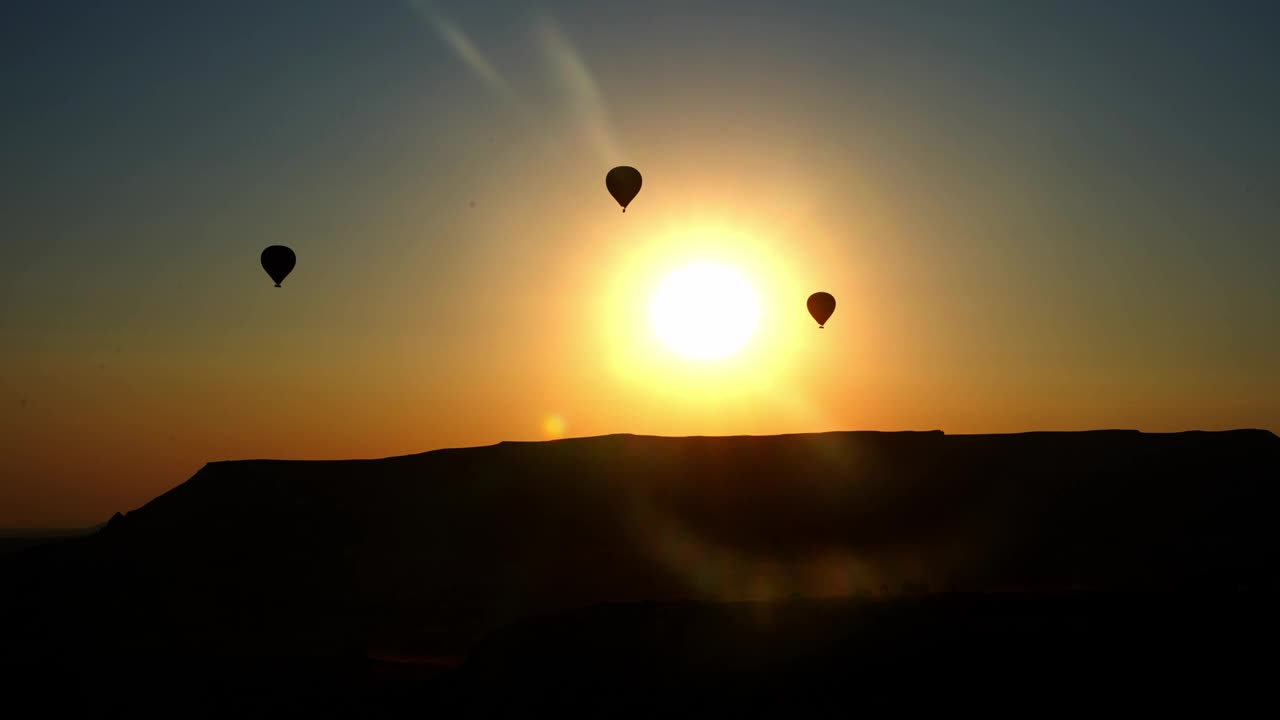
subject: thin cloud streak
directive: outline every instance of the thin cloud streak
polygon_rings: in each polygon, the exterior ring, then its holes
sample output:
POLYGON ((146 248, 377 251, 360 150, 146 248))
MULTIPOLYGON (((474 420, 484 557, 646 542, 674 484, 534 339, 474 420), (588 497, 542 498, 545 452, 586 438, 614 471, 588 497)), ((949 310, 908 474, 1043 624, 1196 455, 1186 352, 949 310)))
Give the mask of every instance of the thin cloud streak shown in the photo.
POLYGON ((613 165, 623 162, 624 153, 616 139, 610 124, 601 93, 588 66, 556 23, 549 19, 543 19, 536 28, 536 36, 551 63, 555 77, 569 96, 571 107, 577 119, 583 126, 594 148, 606 164, 613 165))
POLYGON ((444 42, 480 81, 505 100, 515 101, 515 92, 494 66, 472 41, 464 31, 434 10, 426 0, 411 0, 410 5, 423 19, 429 23, 444 42))

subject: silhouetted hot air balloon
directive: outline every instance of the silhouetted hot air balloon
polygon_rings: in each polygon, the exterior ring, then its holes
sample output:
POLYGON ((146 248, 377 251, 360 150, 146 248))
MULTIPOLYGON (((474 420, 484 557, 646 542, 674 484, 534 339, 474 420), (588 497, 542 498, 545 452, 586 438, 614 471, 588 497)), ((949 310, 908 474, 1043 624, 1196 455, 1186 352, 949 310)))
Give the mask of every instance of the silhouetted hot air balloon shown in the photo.
POLYGON ((807 301, 807 309, 812 316, 818 323, 821 330, 834 311, 836 306, 836 301, 834 297, 828 293, 824 292, 818 292, 811 295, 807 301))
POLYGON ((275 283, 275 287, 280 287, 283 281, 295 267, 296 259, 295 253, 287 246, 274 245, 263 249, 260 260, 263 268, 275 283))
POLYGON ((606 186, 609 192, 622 207, 624 213, 630 202, 636 197, 642 186, 642 177, 639 171, 629 166, 619 166, 610 170, 606 177, 606 186))

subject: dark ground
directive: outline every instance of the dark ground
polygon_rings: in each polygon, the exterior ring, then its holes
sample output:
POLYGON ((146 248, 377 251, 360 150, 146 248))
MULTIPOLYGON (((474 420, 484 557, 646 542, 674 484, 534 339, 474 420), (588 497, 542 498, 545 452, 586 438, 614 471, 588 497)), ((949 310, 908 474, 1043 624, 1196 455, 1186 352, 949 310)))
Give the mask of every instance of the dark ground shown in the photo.
POLYGON ((812 715, 856 711, 977 710, 1041 714, 1056 710, 1113 711, 1246 711, 1274 704, 1275 596, 1243 592, 1235 596, 1099 595, 935 595, 886 601, 795 602, 776 604, 647 604, 602 606, 528 619, 492 634, 460 668, 444 669, 422 663, 377 661, 358 655, 325 658, 185 655, 145 656, 100 652, 35 665, 18 663, 5 668, 5 678, 14 684, 6 698, 52 714, 123 717, 332 716, 348 717, 590 715, 812 715))
POLYGON ((1090 711, 1202 706, 1217 711, 1265 696, 1276 662, 1276 482, 1280 477, 1280 438, 1262 431, 1155 435, 1115 432, 950 437, 939 433, 846 433, 748 438, 655 438, 622 436, 444 451, 376 461, 214 463, 179 487, 90 536, 58 540, 0 557, 0 655, 9 701, 100 716, 283 715, 394 717, 410 714, 690 714, 797 714, 799 706, 834 706, 844 714, 876 705, 894 713, 919 707, 1005 709, 1025 714, 1073 705, 1090 711))

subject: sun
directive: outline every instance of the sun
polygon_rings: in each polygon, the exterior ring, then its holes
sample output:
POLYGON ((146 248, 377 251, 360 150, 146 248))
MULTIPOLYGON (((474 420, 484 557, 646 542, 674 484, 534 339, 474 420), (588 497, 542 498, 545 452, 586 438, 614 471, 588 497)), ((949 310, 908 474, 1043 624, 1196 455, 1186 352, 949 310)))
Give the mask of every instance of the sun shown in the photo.
POLYGON ((744 277, 732 268, 714 262, 697 262, 680 268, 669 274, 656 289, 650 304, 650 318, 657 337, 674 352, 689 359, 707 361, 728 357, 744 347, 754 335, 759 321, 760 307, 756 291, 744 277))

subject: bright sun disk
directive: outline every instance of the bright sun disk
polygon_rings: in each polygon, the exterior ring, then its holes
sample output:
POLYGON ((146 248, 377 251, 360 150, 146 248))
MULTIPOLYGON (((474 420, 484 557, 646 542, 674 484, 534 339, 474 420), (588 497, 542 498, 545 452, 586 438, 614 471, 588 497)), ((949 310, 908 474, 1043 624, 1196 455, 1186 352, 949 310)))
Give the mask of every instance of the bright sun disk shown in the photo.
POLYGON ((740 273, 723 265, 702 262, 685 266, 669 274, 656 290, 650 305, 650 317, 658 338, 673 351, 690 359, 711 360, 727 357, 742 348, 753 336, 759 320, 759 303, 755 290, 740 273))

